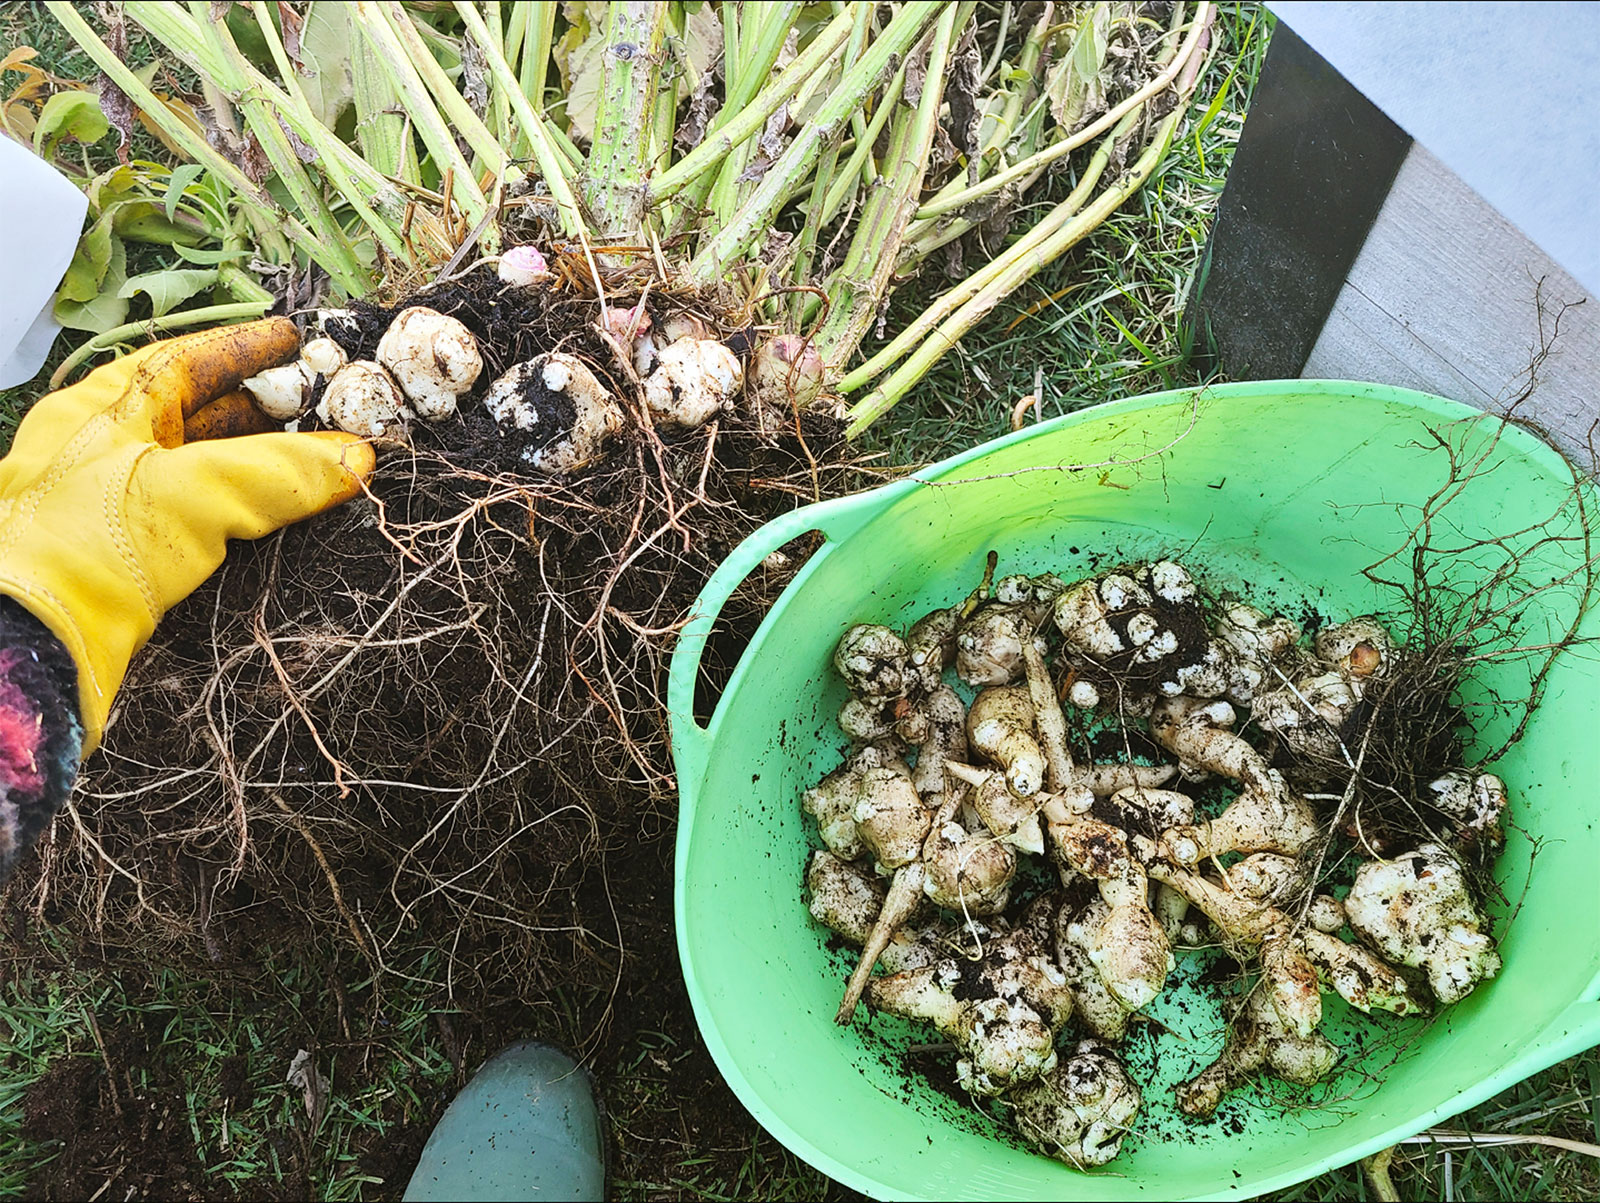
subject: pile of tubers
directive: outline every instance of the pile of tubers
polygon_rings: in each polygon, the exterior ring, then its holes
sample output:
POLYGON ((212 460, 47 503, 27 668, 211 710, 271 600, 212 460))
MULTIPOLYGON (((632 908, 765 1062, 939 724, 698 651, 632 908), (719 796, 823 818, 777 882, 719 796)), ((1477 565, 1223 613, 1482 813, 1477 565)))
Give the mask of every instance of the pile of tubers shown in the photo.
MULTIPOLYGON (((378 343, 374 360, 348 358, 350 311, 329 309, 318 314, 319 335, 306 341, 298 360, 246 379, 242 386, 266 419, 295 428, 313 412, 322 425, 378 440, 403 442, 411 422, 441 423, 457 416, 461 402, 481 390, 482 403, 501 431, 516 431, 527 444, 520 458, 536 473, 560 478, 602 459, 610 442, 632 422, 669 430, 695 429, 744 403, 765 432, 787 422, 796 405, 809 406, 821 392, 823 364, 811 343, 793 335, 778 335, 756 346, 744 359, 693 316, 679 314, 656 324, 642 298, 630 307, 603 306, 593 328, 616 362, 607 369, 635 386, 636 396, 625 401, 581 357, 556 348, 512 366, 480 390, 485 360, 474 335, 461 320, 417 302, 399 310, 378 343)), ((539 249, 521 245, 497 258, 499 288, 531 300, 556 286, 539 249)))
POLYGON ((1368 616, 1319 630, 1308 646, 1297 623, 1242 602, 1211 603, 1186 567, 1171 560, 1134 564, 1072 583, 1053 575, 994 577, 993 553, 983 583, 963 602, 928 613, 902 634, 879 624, 852 625, 839 641, 833 662, 850 691, 837 719, 852 745, 846 760, 802 796, 822 842, 804 872, 812 917, 862 951, 836 1017, 847 1025, 863 998, 875 1010, 931 1023, 954 1048, 956 1080, 972 1097, 1006 1103, 1015 1127, 1043 1152, 1081 1168, 1115 1158, 1143 1100, 1117 1046, 1166 985, 1178 950, 1220 946, 1255 977, 1234 1008, 1222 1055, 1177 1090, 1177 1109, 1195 1119, 1211 1116, 1229 1091, 1259 1073, 1307 1087, 1329 1075, 1340 1052, 1319 1030, 1326 992, 1361 1010, 1412 1016, 1455 1001, 1498 972, 1500 962, 1463 868, 1463 850, 1500 842, 1507 790, 1496 776, 1455 768, 1433 781, 1431 838, 1395 856, 1361 860, 1336 888, 1321 868, 1330 833, 1318 756, 1338 755, 1360 718, 1362 698, 1391 672, 1396 651, 1385 628, 1368 616), (1086 763, 1071 754, 1065 700, 1088 725, 1145 733, 1167 763, 1086 763), (1219 779, 1238 792, 1217 815, 1204 817, 1191 787, 1219 779), (1060 883, 1022 899, 1025 857, 1045 857, 1060 883))

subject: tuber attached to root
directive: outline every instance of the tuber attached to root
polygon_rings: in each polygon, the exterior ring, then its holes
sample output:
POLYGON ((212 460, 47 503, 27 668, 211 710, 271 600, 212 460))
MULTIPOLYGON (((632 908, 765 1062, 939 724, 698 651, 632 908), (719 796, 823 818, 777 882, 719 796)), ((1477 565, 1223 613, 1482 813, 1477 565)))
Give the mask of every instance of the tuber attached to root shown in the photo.
POLYGON ((873 1008, 900 1016, 928 1021, 956 1044, 959 1054, 956 1066, 959 1084, 975 1095, 992 1097, 1014 1084, 1035 1079, 1056 1065, 1055 1037, 1071 1015, 1072 997, 1062 972, 1025 931, 1016 930, 987 942, 978 960, 953 959, 872 979, 866 995, 873 1008))
POLYGON ((424 306, 405 308, 392 322, 377 346, 376 361, 392 375, 407 399, 412 412, 426 421, 438 421, 456 414, 458 398, 469 391, 482 372, 483 362, 475 338, 461 321, 424 306))
POLYGON ((369 361, 354 361, 341 368, 329 382, 316 408, 317 417, 341 430, 371 438, 395 438, 403 431, 405 406, 399 390, 383 367, 369 361))
POLYGON ((497 268, 497 276, 500 281, 513 287, 531 287, 547 283, 552 277, 546 258, 536 246, 523 245, 510 248, 501 254, 497 268))
POLYGON ((601 458, 607 442, 627 424, 619 403, 580 359, 562 352, 553 352, 513 366, 489 386, 483 402, 498 427, 530 437, 520 457, 536 470, 554 476, 570 474, 601 458))
POLYGON ((803 410, 816 402, 824 386, 825 366, 814 342, 799 335, 781 334, 757 346, 750 365, 750 403, 763 430, 792 426, 797 410, 803 410))
POLYGON ((1308 1087, 1325 1078, 1339 1056, 1337 1048, 1317 1031, 1303 1034, 1287 1029, 1263 990, 1253 989, 1231 1025, 1225 1047, 1217 1060, 1193 1079, 1177 1088, 1178 1107, 1186 1114, 1199 1119, 1213 1115, 1226 1093, 1258 1071, 1263 1069, 1292 1084, 1308 1087))
POLYGON ((1111 1048, 1096 1040, 1082 1040, 1048 1072, 1032 1082, 1013 1087, 1004 1097, 1013 1109, 1013 1118, 1023 1135, 1047 1154, 1078 1168, 1105 1164, 1116 1157, 1142 1102, 1142 1095, 1111 1048))
POLYGON ((1502 964, 1468 889, 1466 878, 1456 857, 1440 844, 1427 844, 1389 861, 1373 861, 1362 865, 1343 904, 1352 931, 1388 961, 1424 971, 1439 1003, 1448 1004, 1464 998, 1478 983, 1496 976, 1502 964))
POLYGON ((743 369, 736 355, 721 343, 713 340, 684 339, 670 344, 660 351, 658 366, 644 381, 643 396, 653 421, 660 425, 689 429, 700 426, 735 404, 744 383, 743 369))

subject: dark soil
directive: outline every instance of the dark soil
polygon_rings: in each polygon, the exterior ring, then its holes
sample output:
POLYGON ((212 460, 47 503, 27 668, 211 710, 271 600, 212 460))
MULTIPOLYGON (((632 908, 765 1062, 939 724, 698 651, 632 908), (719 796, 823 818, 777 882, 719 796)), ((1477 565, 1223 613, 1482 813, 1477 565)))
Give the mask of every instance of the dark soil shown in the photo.
MULTIPOLYGON (((626 1132, 616 1143, 619 1181, 671 1184, 698 1154, 708 1181, 737 1182, 754 1146, 777 1152, 729 1092, 700 1043, 674 953, 672 866, 676 797, 662 693, 672 639, 712 570, 757 525, 804 502, 870 483, 849 462, 836 420, 807 411, 774 436, 734 412, 699 430, 657 433, 641 422, 618 438, 606 460, 567 482, 532 476, 476 400, 502 368, 558 347, 581 357, 626 405, 632 385, 592 326, 598 304, 572 288, 510 295, 483 272, 412 298, 458 316, 485 340, 486 370, 456 419, 414 429, 410 446, 383 453, 370 496, 254 544, 235 544, 222 571, 168 615, 129 676, 103 748, 80 783, 79 815, 109 857, 136 868, 140 887, 106 871, 99 852, 64 829, 16 876, 14 899, 29 891, 61 944, 78 950, 139 995, 156 964, 212 981, 317 1052, 340 1094, 353 1099, 375 1080, 377 1052, 397 1041, 386 1028, 384 993, 431 948, 438 991, 428 1043, 457 1067, 452 1090, 427 1090, 420 1109, 395 1097, 381 1104, 382 1131, 360 1130, 351 1151, 396 1197, 452 1092, 496 1049, 522 1036, 556 1040, 581 1054, 626 1132), (635 1106, 644 1038, 666 1038, 679 1052, 661 1085, 672 1105, 635 1106), (326 978, 316 1011, 279 984, 271 967, 289 959, 316 966, 326 978)), ((131 1038, 109 1049, 111 1069, 87 1059, 56 1065, 30 1098, 29 1135, 64 1143, 33 1188, 44 1198, 123 1197, 227 1197, 230 1187, 200 1167, 184 1111, 184 1087, 144 1042, 131 1038)), ((729 601, 703 663, 703 691, 714 697, 760 617, 810 549, 792 546, 788 571, 759 570, 729 601)), ((311 1133, 282 1133, 286 1185, 269 1178, 231 1184, 241 1198, 316 1190, 311 1133)), ((365 355, 390 311, 364 306, 331 333, 365 355)), ((244 1066, 223 1064, 221 1098, 245 1107, 252 1094, 244 1066)), ((7 933, 12 959, 33 959, 41 931, 7 933)), ((649 301, 658 322, 687 303, 661 289, 649 301)))

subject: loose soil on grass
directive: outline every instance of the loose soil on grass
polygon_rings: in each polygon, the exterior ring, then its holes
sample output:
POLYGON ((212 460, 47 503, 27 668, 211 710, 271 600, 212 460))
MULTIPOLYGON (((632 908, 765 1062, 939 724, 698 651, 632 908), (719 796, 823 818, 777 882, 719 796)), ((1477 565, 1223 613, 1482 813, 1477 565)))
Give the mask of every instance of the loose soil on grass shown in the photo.
MULTIPOLYGON (((800 411, 775 430, 738 411, 694 431, 655 431, 638 414, 602 462, 563 482, 527 470, 528 438, 503 438, 478 398, 504 368, 556 349, 579 356, 626 405, 637 379, 594 327, 599 301, 570 286, 518 295, 481 270, 388 307, 362 305, 327 331, 361 358, 398 308, 422 303, 458 317, 480 338, 486 369, 455 420, 413 427, 410 445, 385 451, 367 497, 263 540, 234 546, 222 571, 167 616, 127 680, 101 754, 91 761, 75 801, 7 891, 32 928, 5 936, 12 962, 31 961, 43 928, 136 996, 154 992, 151 966, 170 967, 216 986, 270 1029, 293 1033, 347 1100, 378 1084, 397 994, 425 976, 434 1023, 423 1039, 455 1067, 448 1090, 430 1083, 419 1106, 394 1091, 349 1141, 357 1163, 397 1196, 437 1115, 486 1056, 515 1038, 551 1038, 576 1050, 595 1073, 614 1119, 619 1180, 668 1184, 692 1174, 732 1185, 762 1137, 702 1049, 674 955, 672 865, 676 797, 662 697, 671 642, 710 573, 750 530, 797 505, 873 482, 848 456, 836 418, 800 411), (273 965, 321 963, 325 988, 311 1000, 278 984, 273 965), (644 1044, 670 1046, 654 1107, 640 1093, 644 1044)), ((64 1143, 34 1185, 47 1198, 147 1194, 166 1197, 299 1196, 316 1189, 318 1134, 305 1123, 273 1138, 279 1175, 225 1182, 201 1166, 168 1050, 106 1032, 108 1062, 56 1065, 30 1096, 29 1135, 64 1143)), ((702 693, 713 697, 758 621, 812 548, 803 538, 751 576, 727 604, 706 656, 702 693)), ((745 352, 760 335, 740 319, 694 312, 745 352)), ((657 287, 646 302, 657 325, 694 302, 657 287)), ((607 281, 612 305, 634 303, 627 279, 607 281)))

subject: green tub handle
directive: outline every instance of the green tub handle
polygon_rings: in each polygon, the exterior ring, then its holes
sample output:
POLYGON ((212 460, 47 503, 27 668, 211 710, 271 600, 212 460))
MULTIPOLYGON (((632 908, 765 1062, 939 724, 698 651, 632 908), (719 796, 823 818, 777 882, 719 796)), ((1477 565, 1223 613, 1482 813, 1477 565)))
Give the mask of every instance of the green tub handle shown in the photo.
MULTIPOLYGON (((670 661, 667 686, 667 701, 675 769, 681 782, 701 780, 714 735, 724 713, 721 702, 704 728, 694 720, 694 698, 700 660, 717 618, 730 595, 771 553, 793 539, 810 531, 821 531, 826 541, 801 570, 802 576, 810 573, 836 546, 921 483, 909 477, 868 491, 805 506, 772 520, 749 535, 714 572, 691 607, 691 616, 681 631, 670 661)), ((734 693, 731 680, 724 697, 734 693)))

